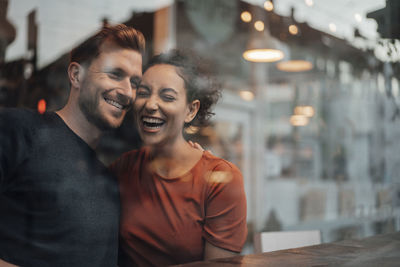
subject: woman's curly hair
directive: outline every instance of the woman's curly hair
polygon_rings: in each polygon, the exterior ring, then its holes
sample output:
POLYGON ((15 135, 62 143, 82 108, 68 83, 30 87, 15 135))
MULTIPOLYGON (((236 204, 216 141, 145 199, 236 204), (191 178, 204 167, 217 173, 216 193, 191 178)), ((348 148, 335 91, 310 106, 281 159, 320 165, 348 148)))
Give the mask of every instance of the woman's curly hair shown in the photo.
POLYGON ((164 64, 175 66, 178 74, 184 81, 188 103, 189 103, 195 100, 200 100, 200 107, 196 116, 190 123, 185 123, 185 127, 194 126, 204 126, 208 124, 210 117, 215 114, 211 110, 213 106, 217 103, 221 95, 221 87, 210 74, 201 60, 191 52, 174 49, 164 53, 157 55, 150 59, 146 66, 144 67, 143 72, 155 65, 164 64))

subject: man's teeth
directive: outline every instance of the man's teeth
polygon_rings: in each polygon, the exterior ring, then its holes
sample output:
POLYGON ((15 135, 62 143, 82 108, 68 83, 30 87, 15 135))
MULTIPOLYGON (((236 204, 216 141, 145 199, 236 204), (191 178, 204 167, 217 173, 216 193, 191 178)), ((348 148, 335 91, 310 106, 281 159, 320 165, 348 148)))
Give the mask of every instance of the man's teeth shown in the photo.
POLYGON ((124 108, 123 105, 122 105, 117 102, 113 100, 107 99, 104 100, 111 105, 112 105, 117 108, 122 109, 124 108))

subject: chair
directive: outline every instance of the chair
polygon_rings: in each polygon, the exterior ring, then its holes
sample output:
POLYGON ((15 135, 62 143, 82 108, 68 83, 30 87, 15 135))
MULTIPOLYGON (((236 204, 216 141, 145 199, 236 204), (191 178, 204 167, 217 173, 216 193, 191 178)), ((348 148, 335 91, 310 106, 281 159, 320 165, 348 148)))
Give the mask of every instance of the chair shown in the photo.
POLYGON ((308 231, 290 231, 272 232, 268 232, 256 233, 254 236, 254 249, 255 253, 260 253, 286 249, 302 247, 306 246, 317 245, 321 243, 321 234, 319 230, 312 230, 308 231))

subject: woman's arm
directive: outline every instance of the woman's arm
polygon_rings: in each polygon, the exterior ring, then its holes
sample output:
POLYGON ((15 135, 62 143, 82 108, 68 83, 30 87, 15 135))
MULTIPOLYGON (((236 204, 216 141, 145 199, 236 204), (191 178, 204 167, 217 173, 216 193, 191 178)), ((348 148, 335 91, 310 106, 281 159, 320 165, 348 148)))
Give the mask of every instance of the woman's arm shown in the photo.
POLYGON ((204 255, 203 260, 227 257, 231 257, 239 254, 245 242, 247 236, 246 217, 246 200, 242 175, 239 169, 233 164, 224 160, 220 160, 218 164, 206 175, 208 186, 206 195, 205 214, 205 223, 203 227, 203 236, 205 240, 204 255))
POLYGON ((0 267, 16 267, 18 266, 7 262, 0 259, 0 267))
POLYGON ((234 252, 224 249, 217 247, 206 241, 205 242, 205 248, 203 260, 207 260, 211 259, 222 258, 230 257, 240 254, 235 252, 234 252))

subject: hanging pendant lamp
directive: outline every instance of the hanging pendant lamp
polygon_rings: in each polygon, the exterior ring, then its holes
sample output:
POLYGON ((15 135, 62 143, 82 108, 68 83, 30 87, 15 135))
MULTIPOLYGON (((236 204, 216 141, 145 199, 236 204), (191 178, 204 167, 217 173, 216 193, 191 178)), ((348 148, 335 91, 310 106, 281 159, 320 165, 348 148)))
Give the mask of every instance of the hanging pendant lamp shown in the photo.
POLYGON ((285 56, 281 49, 279 49, 280 45, 278 41, 273 37, 269 33, 268 29, 263 30, 265 31, 259 32, 255 32, 252 37, 247 46, 246 50, 243 54, 243 58, 248 61, 255 62, 274 62, 280 60, 285 56))
POLYGON ((312 61, 311 57, 307 52, 299 47, 296 47, 292 45, 293 46, 289 46, 291 51, 286 53, 286 57, 281 61, 276 64, 277 69, 278 69, 285 72, 303 72, 311 70, 314 67, 312 61))

